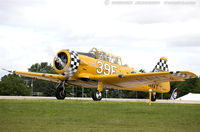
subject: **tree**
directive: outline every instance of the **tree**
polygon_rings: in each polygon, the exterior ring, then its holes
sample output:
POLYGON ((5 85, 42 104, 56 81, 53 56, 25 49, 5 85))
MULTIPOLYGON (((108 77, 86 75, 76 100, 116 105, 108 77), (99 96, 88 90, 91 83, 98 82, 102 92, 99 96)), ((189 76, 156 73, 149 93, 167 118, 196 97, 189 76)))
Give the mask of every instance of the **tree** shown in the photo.
POLYGON ((66 90, 66 94, 67 92, 66 96, 69 97, 83 97, 81 96, 86 97, 91 97, 91 93, 93 89, 91 88, 84 88, 80 86, 66 85, 65 84, 66 90), (85 93, 82 93, 82 89, 83 91, 85 93))
POLYGON ((33 64, 29 69, 28 67, 28 71, 30 72, 34 72, 47 73, 55 74, 56 73, 52 65, 50 65, 52 64, 48 65, 48 62, 41 62, 40 64, 38 63, 33 64))
POLYGON ((177 83, 176 87, 178 88, 178 95, 179 97, 187 94, 190 92, 193 93, 200 93, 200 79, 196 78, 190 78, 192 79, 188 79, 183 82, 181 82, 177 83))
MULTIPOLYGON (((37 79, 33 81, 33 91, 36 92, 41 92, 46 96, 55 96, 56 88, 56 87, 58 84, 59 83, 37 79)), ((28 70, 30 72, 34 72, 47 73, 56 74, 55 70, 54 69, 50 63, 50 65, 46 62, 41 62, 43 63, 38 64, 40 63, 33 64, 28 70)), ((65 84, 66 91, 66 95, 69 97, 82 97, 82 87, 78 86, 74 86, 68 85, 65 84)), ((85 88, 84 89, 84 96, 89 97, 91 96, 91 89, 85 88)))
POLYGON ((189 93, 189 92, 194 93, 200 93, 200 79, 198 78, 190 78, 192 79, 188 79, 184 81, 180 82, 172 82, 170 83, 171 89, 169 93, 165 93, 164 96, 165 99, 169 99, 170 98, 172 93, 175 88, 178 88, 178 97, 184 96, 185 95, 189 93))
POLYGON ((27 96, 31 94, 31 88, 27 87, 24 82, 24 79, 18 76, 19 75, 10 74, 8 75, 4 75, 6 76, 2 77, 2 79, 0 83, 0 95, 5 95, 20 96, 27 96))
POLYGON ((125 90, 123 90, 122 93, 123 93, 122 96, 124 98, 136 98, 136 92, 138 91, 125 90))
MULTIPOLYGON (((46 96, 55 96, 55 94, 57 83, 49 81, 42 80, 36 79, 38 80, 34 80, 33 83, 33 91, 36 92, 41 92, 46 96)), ((38 63, 34 64, 29 68, 28 69, 29 72, 33 72, 48 73, 54 74, 56 73, 52 65, 50 63, 50 65, 46 62, 41 62, 40 64, 38 63)))

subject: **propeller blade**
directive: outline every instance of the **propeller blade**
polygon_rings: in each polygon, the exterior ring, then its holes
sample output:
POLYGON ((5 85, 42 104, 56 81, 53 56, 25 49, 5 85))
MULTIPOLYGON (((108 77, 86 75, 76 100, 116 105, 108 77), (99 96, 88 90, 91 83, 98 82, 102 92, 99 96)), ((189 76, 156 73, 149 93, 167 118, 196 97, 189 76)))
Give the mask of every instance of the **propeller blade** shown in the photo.
POLYGON ((63 66, 61 68, 63 69, 65 67, 66 63, 64 62, 63 61, 61 56, 61 58, 57 56, 56 55, 55 60, 59 65, 59 66, 63 66))

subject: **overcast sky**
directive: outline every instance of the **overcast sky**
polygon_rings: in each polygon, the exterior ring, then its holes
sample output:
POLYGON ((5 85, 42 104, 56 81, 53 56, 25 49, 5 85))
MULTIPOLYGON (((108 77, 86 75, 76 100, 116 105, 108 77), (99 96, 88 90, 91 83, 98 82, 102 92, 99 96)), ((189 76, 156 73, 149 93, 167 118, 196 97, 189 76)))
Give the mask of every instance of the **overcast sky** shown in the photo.
MULTIPOLYGON (((200 75, 200 2, 197 0, 185 0, 188 4, 181 1, 178 3, 168 3, 171 1, 163 0, 159 1, 155 4, 140 1, 122 0, 36 0, 0 0, 0 67, 13 70, 26 71, 33 63, 47 62, 52 63, 54 55, 61 49, 71 49, 77 51, 88 52, 91 48, 96 47, 105 51, 122 57, 122 61, 130 66, 138 70, 143 69, 148 72, 152 70, 155 65, 158 61, 160 57, 165 56, 168 60, 169 67, 170 71, 188 70, 200 75)), ((5 76, 6 72, 0 70, 0 77, 5 76)))

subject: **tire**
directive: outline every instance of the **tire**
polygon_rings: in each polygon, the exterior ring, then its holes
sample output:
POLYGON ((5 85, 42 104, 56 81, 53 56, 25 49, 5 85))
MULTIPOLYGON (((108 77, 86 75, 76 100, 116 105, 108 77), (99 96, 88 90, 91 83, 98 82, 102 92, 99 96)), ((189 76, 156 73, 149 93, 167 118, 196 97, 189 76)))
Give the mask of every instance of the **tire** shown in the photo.
POLYGON ((64 100, 66 96, 66 91, 64 90, 63 92, 63 88, 57 88, 56 91, 56 98, 59 100, 64 100))
POLYGON ((151 97, 151 101, 154 102, 156 101, 156 92, 152 92, 151 97))
POLYGON ((92 99, 95 101, 100 101, 101 100, 103 96, 102 92, 100 92, 96 89, 95 88, 92 92, 92 99))

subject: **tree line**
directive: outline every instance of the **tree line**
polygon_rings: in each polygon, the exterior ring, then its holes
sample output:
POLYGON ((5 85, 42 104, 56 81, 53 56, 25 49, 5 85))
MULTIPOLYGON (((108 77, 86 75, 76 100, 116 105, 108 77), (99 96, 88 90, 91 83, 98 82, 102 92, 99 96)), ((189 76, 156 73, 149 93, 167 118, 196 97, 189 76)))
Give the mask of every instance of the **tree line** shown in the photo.
MULTIPOLYGON (((56 86, 58 85, 57 83, 43 80, 28 78, 13 74, 9 74, 2 77, 0 83, 0 95, 24 96, 29 96, 33 94, 34 93, 41 93, 40 96, 55 96, 56 86)), ((178 88, 178 97, 182 96, 190 92, 193 93, 200 93, 200 79, 198 78, 195 78, 191 79, 187 79, 186 81, 180 82, 172 82, 170 83, 171 87, 171 89, 169 93, 161 94, 157 94, 157 98, 160 98, 169 99, 173 90, 173 89, 178 88)), ((148 93, 146 92, 131 91, 121 90, 104 89, 104 97, 113 98, 136 98, 141 99, 148 98, 148 93)), ((90 88, 84 88, 79 86, 65 85, 66 89, 66 96, 69 97, 91 97, 91 93, 92 89, 90 88)), ((34 72, 47 73, 56 74, 56 73, 52 65, 47 63, 48 62, 41 62, 43 63, 38 63, 34 64, 29 68, 28 69, 29 72, 34 72)), ((145 72, 142 68, 139 72, 145 72)))

